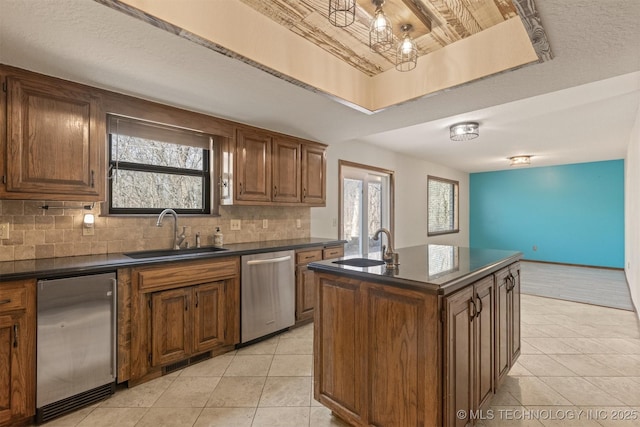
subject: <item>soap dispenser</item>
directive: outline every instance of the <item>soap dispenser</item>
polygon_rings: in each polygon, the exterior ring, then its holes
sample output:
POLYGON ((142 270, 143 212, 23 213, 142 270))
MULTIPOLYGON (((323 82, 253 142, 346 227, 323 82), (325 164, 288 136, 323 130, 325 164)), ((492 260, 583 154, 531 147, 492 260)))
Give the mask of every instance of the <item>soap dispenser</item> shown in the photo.
POLYGON ((223 245, 223 235, 221 231, 220 232, 220 227, 216 227, 216 231, 213 236, 214 241, 213 243, 214 247, 222 247, 223 245))

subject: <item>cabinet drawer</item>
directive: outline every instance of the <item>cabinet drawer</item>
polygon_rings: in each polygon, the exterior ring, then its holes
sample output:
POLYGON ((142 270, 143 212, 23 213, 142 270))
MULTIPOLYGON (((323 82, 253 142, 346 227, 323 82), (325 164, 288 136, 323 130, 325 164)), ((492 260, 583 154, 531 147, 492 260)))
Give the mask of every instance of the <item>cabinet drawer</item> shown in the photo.
POLYGON ((234 258, 212 262, 200 262, 196 263, 188 262, 176 264, 175 266, 169 267, 142 269, 136 271, 140 290, 151 290, 168 289, 174 287, 181 287, 190 285, 215 281, 235 277, 239 274, 239 262, 238 258, 234 258))
POLYGON ((339 246, 337 247, 333 247, 327 248, 323 250, 323 259, 328 259, 339 258, 344 256, 344 248, 343 246, 339 246))
POLYGON ((25 287, 13 288, 8 288, 4 289, 0 287, 0 312, 6 312, 14 310, 26 309, 27 301, 27 293, 25 287))
POLYGON ((317 250, 313 250, 296 253, 296 264, 307 264, 311 262, 319 261, 323 259, 323 251, 319 249, 317 250))

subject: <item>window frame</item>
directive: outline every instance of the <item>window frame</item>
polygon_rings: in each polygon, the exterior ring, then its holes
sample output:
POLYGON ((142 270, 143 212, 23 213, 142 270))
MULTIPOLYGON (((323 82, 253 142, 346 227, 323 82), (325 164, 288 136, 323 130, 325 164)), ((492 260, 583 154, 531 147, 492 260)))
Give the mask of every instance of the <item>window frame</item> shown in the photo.
MULTIPOLYGON (((156 215, 166 208, 173 208, 178 214, 187 215, 214 215, 216 208, 212 202, 215 196, 212 192, 212 178, 215 174, 211 166, 215 164, 213 157, 216 150, 214 139, 212 135, 207 135, 210 141, 209 148, 203 148, 202 170, 156 165, 126 161, 113 160, 113 147, 112 138, 116 134, 107 129, 107 142, 108 146, 107 155, 107 164, 109 172, 106 204, 108 215, 156 215), (161 208, 118 208, 112 206, 113 196, 113 183, 112 174, 113 170, 144 172, 177 175, 195 177, 201 177, 203 182, 201 196, 202 202, 202 209, 187 209, 168 206, 161 208)), ((160 127, 168 131, 203 133, 195 130, 186 129, 171 125, 160 124, 142 119, 119 116, 110 114, 106 117, 121 117, 132 122, 160 127)), ((157 141, 172 144, 178 144, 177 142, 157 141)))
POLYGON ((429 237, 436 236, 459 233, 460 232, 459 225, 459 181, 430 175, 427 175, 427 236, 429 237), (431 231, 430 211, 431 195, 429 191, 430 185, 430 181, 435 181, 452 185, 454 202, 453 200, 453 222, 451 230, 437 231, 431 231))
MULTIPOLYGON (((387 175, 388 179, 388 228, 394 237, 395 211, 395 175, 394 171, 389 170, 382 168, 353 162, 339 159, 338 163, 339 167, 338 192, 338 231, 340 239, 344 239, 343 220, 344 211, 343 188, 346 173, 345 169, 350 169, 355 170, 366 175, 387 175)), ((363 238, 361 242, 361 252, 363 247, 368 247, 365 243, 363 238)))

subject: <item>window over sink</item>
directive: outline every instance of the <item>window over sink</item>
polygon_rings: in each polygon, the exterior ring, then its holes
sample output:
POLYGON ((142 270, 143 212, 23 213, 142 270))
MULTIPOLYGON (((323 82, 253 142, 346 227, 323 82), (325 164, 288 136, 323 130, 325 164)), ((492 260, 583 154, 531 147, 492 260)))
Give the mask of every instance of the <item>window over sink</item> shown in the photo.
POLYGON ((109 154, 109 195, 108 202, 110 214, 156 214, 167 208, 173 208, 177 213, 188 214, 210 214, 212 210, 211 182, 213 159, 213 136, 197 131, 114 115, 108 115, 109 154))

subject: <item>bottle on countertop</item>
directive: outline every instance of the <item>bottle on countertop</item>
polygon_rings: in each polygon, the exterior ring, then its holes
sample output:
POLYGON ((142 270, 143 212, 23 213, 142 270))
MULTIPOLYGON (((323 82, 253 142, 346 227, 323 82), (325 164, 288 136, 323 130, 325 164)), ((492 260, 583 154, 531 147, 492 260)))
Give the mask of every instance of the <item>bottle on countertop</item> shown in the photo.
POLYGON ((222 247, 223 245, 223 235, 219 227, 216 227, 216 231, 213 236, 214 241, 213 244, 216 247, 222 247))
POLYGON ((196 244, 196 248, 200 248, 201 246, 201 241, 200 232, 197 232, 195 238, 196 244))

